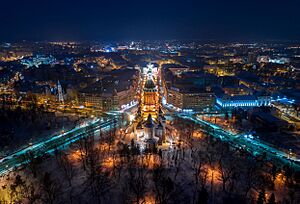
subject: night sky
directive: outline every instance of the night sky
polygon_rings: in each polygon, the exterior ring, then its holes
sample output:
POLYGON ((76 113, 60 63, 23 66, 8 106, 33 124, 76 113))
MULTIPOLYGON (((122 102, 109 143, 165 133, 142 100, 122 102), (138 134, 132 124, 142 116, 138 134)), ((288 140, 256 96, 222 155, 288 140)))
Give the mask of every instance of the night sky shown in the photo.
POLYGON ((206 39, 229 40, 262 40, 266 39, 295 40, 300 40, 300 0, 287 0, 283 1, 273 0, 241 0, 237 1, 229 0, 172 0, 96 0, 2 0, 0 14, 0 41, 39 40, 145 40, 168 39, 206 39))

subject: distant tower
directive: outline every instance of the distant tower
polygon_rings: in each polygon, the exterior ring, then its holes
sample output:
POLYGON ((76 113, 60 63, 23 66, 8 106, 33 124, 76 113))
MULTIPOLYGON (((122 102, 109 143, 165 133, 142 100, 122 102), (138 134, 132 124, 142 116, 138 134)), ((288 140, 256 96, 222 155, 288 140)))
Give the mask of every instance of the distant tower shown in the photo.
POLYGON ((60 102, 64 102, 64 100, 62 88, 60 83, 58 79, 57 87, 58 95, 58 101, 60 102))

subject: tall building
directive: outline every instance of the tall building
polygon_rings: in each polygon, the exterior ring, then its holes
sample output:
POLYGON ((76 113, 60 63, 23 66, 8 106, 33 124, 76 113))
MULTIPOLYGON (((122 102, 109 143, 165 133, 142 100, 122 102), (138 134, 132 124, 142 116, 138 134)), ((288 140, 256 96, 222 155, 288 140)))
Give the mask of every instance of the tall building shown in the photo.
POLYGON ((167 89, 167 93, 166 102, 170 105, 171 105, 181 111, 200 111, 209 108, 213 108, 215 104, 215 97, 212 91, 204 89, 189 89, 187 86, 186 88, 182 87, 173 87, 173 86, 167 89))
POLYGON ((61 84, 60 83, 58 79, 57 87, 58 101, 60 102, 64 102, 64 98, 61 84))
POLYGON ((153 72, 152 66, 150 65, 146 75, 144 75, 144 84, 142 93, 140 106, 137 113, 134 123, 134 133, 137 140, 142 140, 146 144, 145 148, 151 151, 155 149, 158 144, 162 144, 165 140, 165 118, 161 109, 159 105, 159 94, 158 89, 156 84, 157 78, 157 72, 153 72))
POLYGON ((248 54, 248 58, 247 62, 250 64, 252 64, 256 63, 257 57, 255 53, 253 52, 249 52, 248 54))
POLYGON ((145 120, 147 118, 150 113, 152 117, 152 118, 156 119, 157 118, 159 102, 158 91, 154 81, 151 74, 149 73, 143 89, 142 106, 142 115, 145 120))

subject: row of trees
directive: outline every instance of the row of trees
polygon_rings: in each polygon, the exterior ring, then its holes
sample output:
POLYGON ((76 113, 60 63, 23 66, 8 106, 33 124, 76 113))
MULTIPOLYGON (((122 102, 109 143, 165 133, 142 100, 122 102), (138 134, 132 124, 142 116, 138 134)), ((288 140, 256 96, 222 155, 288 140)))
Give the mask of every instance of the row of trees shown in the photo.
POLYGON ((274 201, 276 196, 276 200, 282 202, 295 203, 295 195, 297 186, 295 183, 295 172, 286 166, 283 170, 267 160, 264 156, 258 157, 254 157, 249 153, 242 149, 232 148, 221 141, 208 136, 204 136, 200 139, 193 138, 193 131, 199 128, 194 124, 185 124, 183 120, 175 121, 174 126, 178 126, 181 131, 180 136, 186 143, 191 151, 190 156, 190 160, 191 168, 194 173, 194 182, 195 186, 193 198, 194 201, 198 191, 204 188, 210 193, 209 201, 215 203, 224 202, 229 199, 231 204, 235 199, 237 203, 255 201, 259 202, 259 195, 263 192, 267 192, 268 196, 265 195, 264 203, 274 201))
POLYGON ((157 203, 161 204, 174 203, 191 203, 195 204, 216 203, 267 203, 282 202, 297 203, 295 196, 293 173, 284 172, 274 166, 263 158, 257 159, 240 149, 232 149, 227 145, 217 140, 204 136, 200 139, 192 138, 192 130, 198 127, 189 127, 185 131, 182 127, 181 137, 186 143, 172 150, 160 151, 153 153, 141 154, 137 143, 132 141, 129 145, 116 140, 115 130, 105 134, 100 131, 101 135, 100 139, 92 135, 81 139, 77 142, 67 151, 55 151, 54 157, 39 159, 31 155, 26 155, 27 167, 18 174, 12 173, 0 190, 0 197, 9 203, 23 202, 34 203, 143 203, 157 203), (283 187, 282 191, 278 188, 277 179, 279 173, 284 174, 283 187))

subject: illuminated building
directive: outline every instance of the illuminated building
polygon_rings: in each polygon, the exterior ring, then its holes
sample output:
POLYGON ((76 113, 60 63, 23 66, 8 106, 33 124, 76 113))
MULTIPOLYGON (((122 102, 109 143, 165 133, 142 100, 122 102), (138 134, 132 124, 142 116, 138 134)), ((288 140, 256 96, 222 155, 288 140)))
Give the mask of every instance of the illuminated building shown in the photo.
POLYGON ((212 108, 215 104, 215 97, 213 93, 211 91, 202 89, 197 90, 193 90, 184 88, 170 87, 167 91, 166 103, 181 111, 189 110, 194 111, 199 111, 208 108, 212 108))
POLYGON ((58 96, 58 92, 57 85, 59 84, 48 85, 50 84, 40 84, 27 82, 23 82, 21 86, 15 89, 16 93, 20 94, 23 98, 27 98, 29 96, 34 96, 37 100, 38 102, 51 101, 58 101, 59 97, 58 96))
POLYGON ((132 87, 127 88, 129 89, 120 90, 115 89, 111 91, 91 90, 86 90, 88 89, 83 90, 78 94, 78 98, 79 104, 98 109, 104 111, 117 110, 121 110, 127 107, 129 107, 137 103, 135 101, 135 96, 136 92, 134 88, 132 87))
POLYGON ((214 75, 205 73, 201 71, 197 70, 185 70, 188 69, 183 67, 175 68, 170 66, 162 70, 163 73, 162 76, 164 86, 164 96, 163 103, 171 108, 175 109, 178 111, 189 111, 187 112, 196 111, 201 111, 205 109, 210 109, 214 107, 215 103, 215 98, 214 94, 211 89, 211 85, 217 83, 217 77, 214 75))
POLYGON ((104 111, 116 110, 120 110, 125 109, 132 106, 136 104, 137 82, 137 76, 136 78, 137 71, 130 69, 124 69, 122 70, 116 70, 112 76, 107 76, 101 80, 98 81, 78 91, 78 101, 80 105, 82 105, 104 111))
POLYGON ((260 63, 268 63, 269 61, 269 56, 258 56, 257 58, 257 62, 260 63))
POLYGON ((156 145, 158 141, 158 138, 155 137, 155 124, 151 116, 151 114, 149 114, 147 119, 144 125, 144 129, 145 137, 147 138, 146 140, 148 149, 153 149, 156 145))
POLYGON ((148 115, 145 121, 142 117, 140 109, 139 108, 134 124, 134 133, 137 140, 141 140, 145 142, 146 143, 146 147, 151 150, 155 148, 158 144, 162 144, 165 140, 165 119, 161 110, 159 110, 159 112, 157 120, 153 119, 151 114, 148 114, 148 115))
POLYGON ((233 86, 226 86, 221 88, 224 90, 225 94, 232 96, 237 95, 248 95, 253 94, 253 91, 249 88, 242 84, 243 85, 233 86))
POLYGON ((21 60, 21 64, 22 64, 28 67, 28 68, 30 67, 34 67, 38 68, 39 66, 43 64, 48 65, 52 65, 56 63, 56 59, 51 55, 47 57, 42 55, 36 55, 35 57, 27 58, 28 59, 23 59, 21 60))
POLYGON ((64 98, 63 94, 62 87, 59 81, 58 80, 57 87, 58 101, 60 102, 64 102, 64 98))
POLYGON ((158 95, 158 91, 154 81, 152 77, 151 71, 149 71, 145 84, 144 83, 142 102, 142 115, 145 120, 147 118, 150 113, 155 120, 157 117, 158 105, 159 99, 158 95))
POLYGON ((268 62, 270 63, 279 64, 286 64, 290 63, 290 59, 288 58, 280 57, 282 58, 276 58, 272 59, 270 58, 268 62))
POLYGON ((33 56, 31 55, 33 54, 29 51, 20 51, 16 50, 12 51, 0 50, 0 61, 4 61, 6 62, 13 61, 17 60, 22 59, 25 57, 33 56))
POLYGON ((161 144, 165 139, 165 119, 162 111, 159 106, 159 96, 158 89, 155 83, 156 76, 158 70, 153 69, 153 67, 150 63, 147 67, 147 73, 144 77, 144 84, 142 93, 141 102, 139 109, 137 113, 137 116, 134 122, 134 133, 137 140, 142 140, 146 145, 147 149, 151 150, 157 146, 157 144, 161 144))
POLYGON ((150 71, 151 74, 156 75, 157 75, 158 71, 157 65, 156 67, 154 64, 150 63, 148 64, 146 65, 148 66, 142 67, 142 73, 145 77, 150 71))
POLYGON ((222 98, 217 98, 216 103, 221 107, 226 109, 230 108, 241 107, 247 107, 266 106, 270 106, 271 104, 271 97, 269 96, 261 96, 249 95, 245 95, 227 96, 227 95, 222 98))

